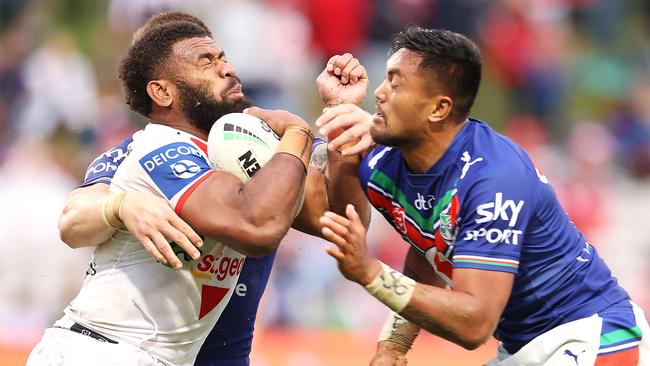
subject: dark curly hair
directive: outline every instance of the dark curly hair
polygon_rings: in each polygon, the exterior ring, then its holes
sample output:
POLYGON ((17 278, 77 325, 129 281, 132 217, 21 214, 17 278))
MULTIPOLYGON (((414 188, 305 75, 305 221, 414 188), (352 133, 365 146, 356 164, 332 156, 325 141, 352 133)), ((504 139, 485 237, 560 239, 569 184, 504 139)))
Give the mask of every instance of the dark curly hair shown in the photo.
POLYGON ((125 94, 125 100, 132 110, 145 116, 149 116, 152 108, 152 101, 147 92, 146 88, 149 81, 165 77, 170 78, 168 74, 173 63, 172 56, 172 45, 180 40, 198 37, 209 37, 210 33, 207 29, 188 21, 178 20, 160 23, 144 29, 140 37, 134 40, 120 64, 119 69, 119 75, 125 94))
POLYGON ((194 24, 202 28, 208 33, 210 37, 212 36, 210 31, 206 24, 194 15, 188 13, 177 11, 167 11, 158 13, 149 18, 146 23, 137 30, 134 34, 133 38, 133 42, 141 38, 144 33, 148 32, 151 28, 168 22, 175 21, 186 21, 194 24))
POLYGON ((453 99, 454 103, 452 114, 457 119, 466 118, 469 114, 480 85, 482 60, 478 47, 470 40, 463 35, 446 30, 434 29, 436 30, 422 28, 415 25, 409 25, 406 29, 394 36, 389 55, 393 54, 403 47, 420 55, 422 59, 418 68, 423 71, 432 70, 436 78, 443 86, 453 99))

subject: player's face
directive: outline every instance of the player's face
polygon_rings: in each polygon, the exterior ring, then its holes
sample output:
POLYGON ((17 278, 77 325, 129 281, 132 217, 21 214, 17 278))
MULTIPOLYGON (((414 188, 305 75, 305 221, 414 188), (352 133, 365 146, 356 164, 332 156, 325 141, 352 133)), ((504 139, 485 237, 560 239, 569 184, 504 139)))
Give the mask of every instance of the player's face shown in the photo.
POLYGON ((399 147, 403 146, 423 136, 423 129, 427 127, 431 98, 426 89, 425 74, 417 68, 422 58, 416 53, 403 48, 394 53, 387 61, 387 77, 375 91, 377 112, 373 117, 373 125, 370 131, 373 140, 380 144, 399 147))
POLYGON ((196 37, 178 41, 173 45, 172 50, 177 67, 178 72, 181 79, 193 85, 207 85, 215 100, 226 102, 236 102, 244 98, 240 81, 236 75, 236 71, 234 67, 228 63, 224 51, 209 37, 196 37))
POLYGON ((208 37, 203 38, 193 38, 177 42, 174 46, 173 51, 176 55, 178 75, 173 79, 177 89, 176 99, 180 101, 180 107, 182 111, 198 128, 207 133, 217 119, 225 114, 233 112, 241 112, 252 103, 243 95, 240 80, 236 75, 235 69, 226 61, 224 52, 208 37))

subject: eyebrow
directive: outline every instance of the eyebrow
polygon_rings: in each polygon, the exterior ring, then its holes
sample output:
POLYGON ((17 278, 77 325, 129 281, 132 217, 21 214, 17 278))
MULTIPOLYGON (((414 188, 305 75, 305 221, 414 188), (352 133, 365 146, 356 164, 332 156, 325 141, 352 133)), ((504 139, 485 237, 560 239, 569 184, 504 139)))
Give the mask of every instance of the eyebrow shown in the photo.
MULTIPOLYGON (((214 57, 214 53, 209 52, 200 53, 197 59, 200 60, 203 58, 213 59, 214 57)), ((225 57, 225 53, 222 49, 221 52, 217 55, 216 59, 222 59, 225 57)))
POLYGON ((387 73, 388 78, 393 78, 391 77, 397 76, 401 77, 402 75, 402 74, 399 69, 392 68, 388 70, 387 73))

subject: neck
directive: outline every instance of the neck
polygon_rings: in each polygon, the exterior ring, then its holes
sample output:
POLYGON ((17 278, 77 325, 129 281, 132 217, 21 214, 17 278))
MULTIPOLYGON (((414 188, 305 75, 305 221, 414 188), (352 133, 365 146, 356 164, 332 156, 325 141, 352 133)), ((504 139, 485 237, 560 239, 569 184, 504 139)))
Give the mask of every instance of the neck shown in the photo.
POLYGON ((183 114, 172 110, 163 112, 153 111, 149 116, 150 119, 156 123, 177 129, 186 132, 203 140, 207 140, 208 133, 200 129, 190 120, 183 114))
POLYGON ((399 148, 408 166, 413 173, 425 173, 438 161, 449 147, 458 133, 467 122, 467 119, 465 121, 448 126, 438 131, 429 131, 421 138, 416 141, 409 143, 405 146, 399 148))

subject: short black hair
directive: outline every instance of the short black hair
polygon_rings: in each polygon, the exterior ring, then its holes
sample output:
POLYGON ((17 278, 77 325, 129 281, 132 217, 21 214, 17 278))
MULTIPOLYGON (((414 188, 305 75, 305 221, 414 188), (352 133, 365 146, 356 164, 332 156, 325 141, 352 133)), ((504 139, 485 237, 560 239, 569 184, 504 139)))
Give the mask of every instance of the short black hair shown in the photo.
MULTIPOLYGON (((207 29, 188 21, 178 20, 157 24, 144 29, 140 37, 134 40, 120 64, 119 69, 119 75, 125 94, 125 100, 132 110, 148 117, 152 108, 152 101, 147 92, 146 88, 149 81, 162 78, 172 64, 172 45, 180 40, 198 37, 209 37, 210 33, 207 29)), ((164 77, 170 78, 171 74, 164 77)))
POLYGON ((210 31, 204 22, 195 16, 191 14, 179 11, 164 11, 156 14, 150 17, 145 24, 136 31, 133 37, 133 43, 138 39, 151 28, 168 22, 175 21, 187 21, 196 25, 204 29, 208 33, 210 37, 212 36, 210 31))
POLYGON ((421 61, 418 67, 421 71, 432 70, 435 76, 447 93, 452 97, 454 104, 452 115, 457 118, 466 118, 469 114, 480 85, 482 64, 480 51, 477 45, 465 36, 448 30, 432 29, 427 29, 414 25, 410 25, 394 36, 389 54, 391 55, 403 48, 410 50, 421 56, 421 61))

